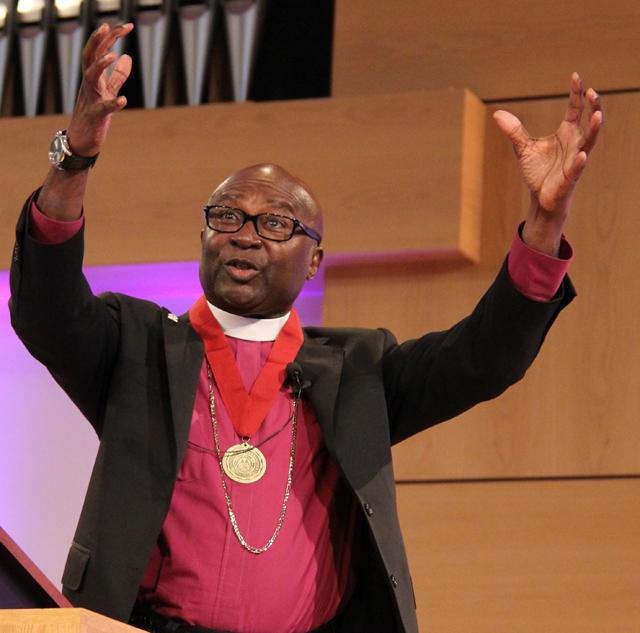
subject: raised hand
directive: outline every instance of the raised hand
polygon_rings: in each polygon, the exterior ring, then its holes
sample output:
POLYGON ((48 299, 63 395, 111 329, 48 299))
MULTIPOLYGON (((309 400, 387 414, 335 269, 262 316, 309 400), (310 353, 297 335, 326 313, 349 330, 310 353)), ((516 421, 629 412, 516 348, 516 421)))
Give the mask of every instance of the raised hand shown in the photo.
MULTIPOLYGON (((99 153, 105 140, 113 113, 125 107, 127 98, 118 94, 131 71, 132 59, 127 55, 122 55, 118 60, 110 49, 118 39, 127 35, 133 28, 132 23, 111 27, 103 23, 90 37, 83 51, 82 60, 83 79, 67 133, 71 152, 77 156, 92 157, 99 153), (109 76, 108 67, 115 62, 113 71, 109 76)), ((59 170, 52 166, 37 197, 37 206, 49 217, 63 221, 72 221, 82 216, 84 198, 88 179, 88 169, 70 170, 59 170)))
POLYGON ((82 54, 82 69, 83 79, 70 124, 67 131, 72 152, 81 156, 92 156, 100 152, 108 131, 112 114, 126 107, 126 98, 119 95, 119 91, 131 72, 132 60, 128 55, 122 55, 116 60, 116 56, 111 50, 116 41, 130 33, 133 28, 131 23, 111 27, 105 23, 93 32, 86 44, 82 54), (108 68, 115 62, 112 73, 108 75, 108 68))
POLYGON ((568 216, 571 199, 577 182, 586 165, 589 153, 595 145, 603 120, 603 115, 599 96, 592 88, 584 93, 581 79, 577 73, 573 73, 571 80, 569 102, 565 116, 555 134, 539 138, 532 137, 517 117, 501 109, 493 114, 499 128, 511 141, 520 164, 525 182, 531 193, 531 205, 523 233, 523 238, 530 246, 554 255, 558 252, 563 226, 568 216), (582 122, 586 96, 590 107, 590 114, 586 123, 582 122))

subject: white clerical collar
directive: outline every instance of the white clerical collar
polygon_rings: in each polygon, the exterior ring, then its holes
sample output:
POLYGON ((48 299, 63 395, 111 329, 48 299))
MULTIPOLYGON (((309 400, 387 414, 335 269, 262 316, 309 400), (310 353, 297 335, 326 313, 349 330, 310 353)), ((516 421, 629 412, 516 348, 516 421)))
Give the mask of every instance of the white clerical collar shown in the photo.
POLYGON ((222 328, 226 336, 251 341, 274 341, 284 326, 291 312, 289 312, 283 316, 274 318, 253 318, 236 315, 225 311, 215 306, 207 301, 210 310, 222 328))

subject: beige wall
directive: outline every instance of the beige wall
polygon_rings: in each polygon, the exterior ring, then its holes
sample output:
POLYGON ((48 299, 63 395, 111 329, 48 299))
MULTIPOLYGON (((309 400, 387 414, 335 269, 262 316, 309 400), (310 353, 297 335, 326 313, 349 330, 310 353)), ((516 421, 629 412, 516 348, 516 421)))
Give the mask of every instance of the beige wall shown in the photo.
POLYGON ((601 90, 640 88, 640 44, 637 35, 640 30, 640 5, 634 0, 618 0, 614 3, 604 3, 597 0, 494 0, 490 1, 460 0, 446 3, 436 0, 337 0, 334 45, 333 96, 385 93, 423 88, 462 87, 469 88, 483 99, 502 99, 565 93, 566 78, 577 69, 601 90))
POLYGON ((435 484, 399 484, 398 490, 399 505, 417 599, 420 631, 436 633, 492 633, 498 632, 521 633, 638 633, 640 629, 640 550, 639 543, 640 525, 640 480, 597 480, 463 483, 435 484))

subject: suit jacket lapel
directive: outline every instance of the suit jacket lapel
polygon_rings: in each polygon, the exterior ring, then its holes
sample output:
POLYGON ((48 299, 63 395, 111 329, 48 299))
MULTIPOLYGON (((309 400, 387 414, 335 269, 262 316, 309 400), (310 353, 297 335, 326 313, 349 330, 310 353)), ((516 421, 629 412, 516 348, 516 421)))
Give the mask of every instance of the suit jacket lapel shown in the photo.
POLYGON ((305 331, 305 340, 296 358, 297 362, 301 365, 303 374, 303 382, 310 383, 305 392, 311 403, 323 432, 326 445, 332 455, 336 455, 335 440, 336 436, 335 427, 336 421, 335 410, 337 394, 342 370, 344 353, 342 349, 327 345, 327 338, 310 338, 305 331))
POLYGON ((171 312, 163 319, 163 326, 170 400, 176 445, 177 467, 181 464, 186 446, 193 411, 198 380, 204 356, 204 349, 202 341, 191 327, 185 314, 178 319, 171 312))

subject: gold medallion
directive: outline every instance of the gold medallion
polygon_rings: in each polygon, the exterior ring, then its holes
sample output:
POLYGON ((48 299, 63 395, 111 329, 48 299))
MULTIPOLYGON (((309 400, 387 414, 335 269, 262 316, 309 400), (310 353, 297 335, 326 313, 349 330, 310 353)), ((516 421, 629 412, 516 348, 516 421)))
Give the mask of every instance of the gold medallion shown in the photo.
POLYGON ((247 442, 231 446, 224 454, 222 460, 223 469, 226 475, 231 479, 239 483, 252 483, 260 480, 266 471, 266 460, 262 452, 256 447, 252 446, 247 442))

